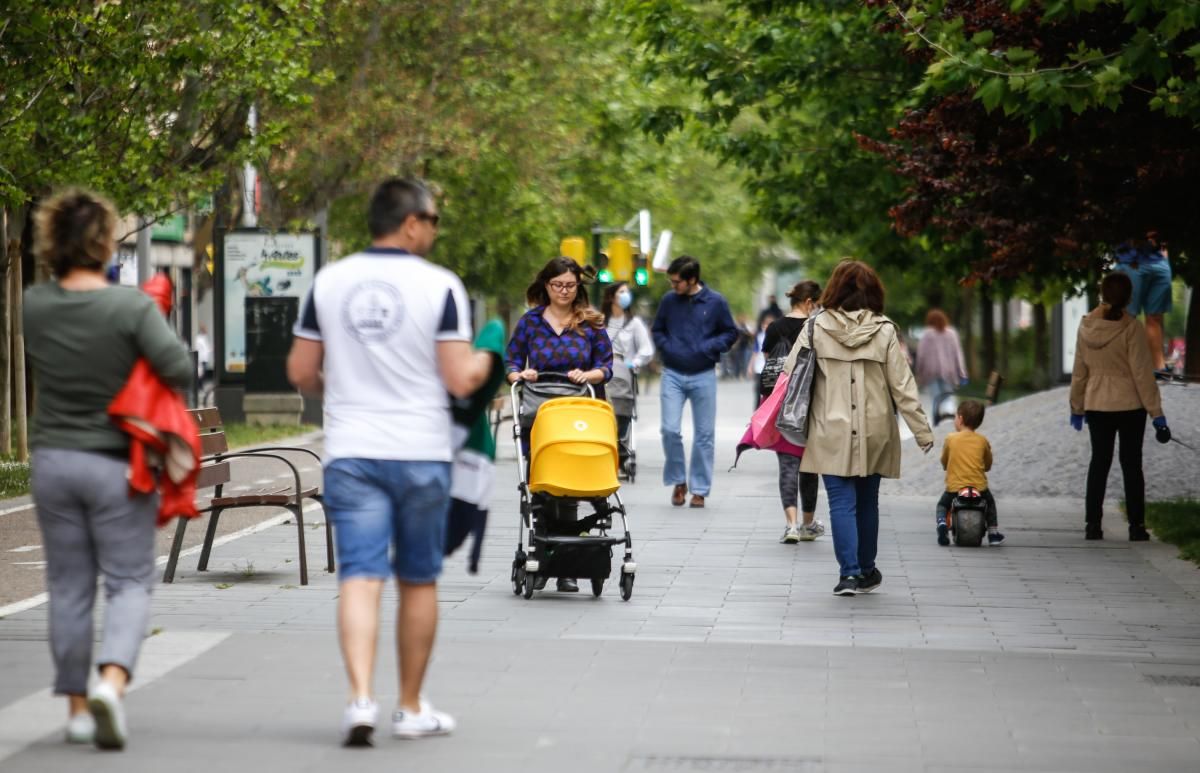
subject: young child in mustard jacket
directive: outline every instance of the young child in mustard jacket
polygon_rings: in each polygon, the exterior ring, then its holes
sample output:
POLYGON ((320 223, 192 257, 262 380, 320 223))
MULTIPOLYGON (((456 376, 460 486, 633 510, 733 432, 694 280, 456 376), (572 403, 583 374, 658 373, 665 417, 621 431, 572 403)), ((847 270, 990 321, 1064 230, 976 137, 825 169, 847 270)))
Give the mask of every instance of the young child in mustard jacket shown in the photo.
POLYGON ((938 544, 944 546, 949 545, 947 513, 958 491, 966 487, 972 487, 978 490, 987 504, 988 545, 998 545, 1006 539, 998 530, 997 511, 994 498, 988 487, 987 473, 991 468, 993 459, 990 444, 986 437, 976 431, 981 424, 985 413, 985 406, 978 401, 966 400, 958 406, 955 421, 956 431, 945 438, 940 462, 946 471, 944 492, 938 502, 936 511, 938 544))

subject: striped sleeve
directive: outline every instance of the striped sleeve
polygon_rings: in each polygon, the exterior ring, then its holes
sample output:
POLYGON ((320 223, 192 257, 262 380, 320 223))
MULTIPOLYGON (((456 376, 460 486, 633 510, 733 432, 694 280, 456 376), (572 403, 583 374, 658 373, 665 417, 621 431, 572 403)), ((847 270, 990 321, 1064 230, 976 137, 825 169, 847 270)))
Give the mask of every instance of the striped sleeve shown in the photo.
POLYGON ((435 338, 438 341, 465 341, 470 342, 472 338, 470 307, 464 287, 458 279, 454 278, 446 291, 435 338))
POLYGON ((297 337, 317 341, 323 340, 316 309, 314 293, 315 288, 310 288, 304 300, 297 320, 293 329, 293 333, 297 337))

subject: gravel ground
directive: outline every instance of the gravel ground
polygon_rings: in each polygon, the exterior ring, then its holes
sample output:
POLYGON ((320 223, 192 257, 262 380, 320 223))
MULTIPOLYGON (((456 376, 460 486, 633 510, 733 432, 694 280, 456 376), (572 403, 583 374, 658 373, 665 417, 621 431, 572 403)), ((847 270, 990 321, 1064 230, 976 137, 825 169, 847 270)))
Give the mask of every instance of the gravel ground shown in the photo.
MULTIPOLYGON (((1061 387, 989 407, 980 431, 991 441, 994 461, 988 484, 997 497, 1078 497, 1081 510, 1091 449, 1087 429, 1076 433, 1069 425, 1068 387, 1061 387)), ((1200 498, 1200 454, 1173 442, 1163 446, 1155 441, 1153 429, 1148 421, 1143 456, 1148 500, 1188 497, 1200 498)), ((940 462, 942 439, 954 429, 951 421, 942 421, 935 430, 936 446, 926 457, 909 439, 904 442, 901 480, 884 480, 881 494, 938 496, 945 482, 940 462)), ((1175 437, 1200 450, 1200 385, 1167 385, 1160 387, 1164 413, 1175 437)), ((1123 480, 1116 457, 1108 481, 1108 499, 1122 499, 1123 480)))

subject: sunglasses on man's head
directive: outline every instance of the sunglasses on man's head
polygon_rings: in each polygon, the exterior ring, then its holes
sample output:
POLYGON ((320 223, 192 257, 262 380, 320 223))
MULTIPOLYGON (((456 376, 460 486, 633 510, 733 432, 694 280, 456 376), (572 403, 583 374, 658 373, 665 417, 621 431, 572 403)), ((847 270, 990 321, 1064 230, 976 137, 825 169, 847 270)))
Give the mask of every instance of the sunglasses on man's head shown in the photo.
POLYGON ((440 219, 440 215, 435 213, 419 212, 414 214, 414 216, 429 223, 436 228, 439 224, 440 219))

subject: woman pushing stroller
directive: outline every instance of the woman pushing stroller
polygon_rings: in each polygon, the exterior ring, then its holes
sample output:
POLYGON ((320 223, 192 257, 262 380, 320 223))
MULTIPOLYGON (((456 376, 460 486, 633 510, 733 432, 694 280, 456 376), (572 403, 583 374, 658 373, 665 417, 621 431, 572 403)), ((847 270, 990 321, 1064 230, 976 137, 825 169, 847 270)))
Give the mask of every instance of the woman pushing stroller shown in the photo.
MULTIPOLYGON (((589 305, 586 292, 581 289, 586 282, 583 269, 570 257, 556 257, 546 264, 526 291, 526 299, 531 308, 520 319, 506 349, 506 363, 509 384, 519 381, 535 384, 542 373, 561 373, 575 385, 602 385, 613 377, 613 348, 604 327, 604 317, 589 305)), ((557 517, 544 519, 549 528, 564 534, 579 533, 576 509, 572 504, 555 508, 557 517)), ((563 592, 578 592, 578 586, 574 578, 558 578, 557 589, 563 592)), ((522 447, 528 452, 531 425, 522 425, 522 447)), ((535 502, 545 508, 547 497, 535 494, 535 502)), ((538 590, 545 582, 545 576, 540 576, 538 590)))

